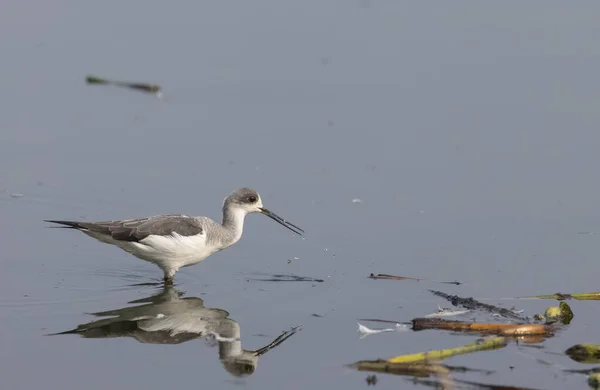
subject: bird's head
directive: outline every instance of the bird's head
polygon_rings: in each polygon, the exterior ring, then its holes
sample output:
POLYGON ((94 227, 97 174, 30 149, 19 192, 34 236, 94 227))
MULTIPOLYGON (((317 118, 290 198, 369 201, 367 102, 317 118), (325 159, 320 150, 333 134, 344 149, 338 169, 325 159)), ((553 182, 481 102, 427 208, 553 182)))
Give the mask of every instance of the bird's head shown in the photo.
POLYGON ((246 214, 255 213, 260 213, 265 215, 294 232, 295 233, 301 235, 305 232, 300 228, 280 217, 274 213, 263 207, 262 199, 257 191, 249 188, 238 188, 228 195, 225 199, 223 205, 224 209, 230 208, 240 210, 246 214))

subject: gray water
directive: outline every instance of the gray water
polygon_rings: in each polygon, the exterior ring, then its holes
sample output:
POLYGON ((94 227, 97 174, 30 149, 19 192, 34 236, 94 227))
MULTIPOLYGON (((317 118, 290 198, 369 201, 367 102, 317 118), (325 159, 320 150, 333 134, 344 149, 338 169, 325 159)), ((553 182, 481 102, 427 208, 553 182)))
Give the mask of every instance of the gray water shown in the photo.
MULTIPOLYGON (((530 294, 597 291, 598 235, 577 233, 600 231, 599 127, 600 4, 596 2, 497 2, 301 1, 205 2, 33 0, 0 5, 1 92, 0 145, 0 389, 92 389, 237 388, 240 384, 249 389, 366 388, 366 374, 345 367, 352 362, 463 345, 478 338, 434 331, 383 333, 360 339, 356 329, 359 317, 408 321, 450 305, 426 291, 430 288, 524 310, 527 316, 542 311, 553 302, 507 299, 530 294), (291 327, 301 325, 303 329, 261 358, 252 375, 233 376, 220 360, 218 342, 196 339, 172 345, 144 343, 130 337, 86 339, 74 334, 47 336, 98 319, 88 313, 132 307, 135 301, 161 293, 160 287, 141 285, 161 278, 160 269, 74 231, 47 229, 43 219, 107 220, 175 212, 219 218, 221 202, 230 191, 239 186, 256 187, 268 207, 306 230, 305 241, 261 216, 249 215, 241 242, 177 274, 174 295, 200 299, 204 308, 224 310, 239 327, 242 349, 257 350, 291 327), (166 99, 118 88, 85 85, 87 73, 113 79, 160 83, 166 99), (464 282, 459 286, 423 281, 376 281, 366 278, 371 272, 464 282), (323 279, 323 283, 257 281, 262 275, 290 274, 323 279)), ((532 348, 512 344, 501 350, 454 357, 447 364, 496 371, 492 374, 457 374, 457 378, 480 382, 548 389, 585 388, 586 376, 564 375, 559 368, 590 368, 561 354, 570 345, 599 341, 597 303, 570 301, 576 319, 563 333, 532 348)), ((423 388, 409 378, 379 374, 376 388, 423 388)))

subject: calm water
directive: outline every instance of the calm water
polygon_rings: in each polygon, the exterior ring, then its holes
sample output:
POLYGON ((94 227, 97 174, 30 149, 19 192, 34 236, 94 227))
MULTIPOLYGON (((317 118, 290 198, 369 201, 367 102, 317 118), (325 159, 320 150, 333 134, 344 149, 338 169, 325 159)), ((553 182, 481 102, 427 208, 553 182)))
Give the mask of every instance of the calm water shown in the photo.
MULTIPOLYGON (((524 310, 526 315, 542 312, 552 302, 507 300, 522 295, 597 290, 598 235, 577 232, 600 232, 599 127, 600 3, 539 2, 423 4, 392 1, 215 2, 107 1, 11 1, 0 7, 0 48, 3 54, 0 103, 0 389, 92 389, 237 388, 240 384, 249 389, 366 388, 366 374, 344 367, 355 361, 457 346, 477 339, 443 332, 385 333, 358 339, 357 318, 379 318, 404 321, 433 312, 441 301, 426 291, 430 288, 524 310), (222 199, 239 185, 259 189, 267 206, 307 231, 305 241, 261 216, 249 216, 243 239, 233 247, 177 274, 175 291, 144 285, 161 277, 159 269, 73 231, 47 229, 42 219, 117 219, 167 213, 219 216, 222 199), (129 333, 132 337, 87 339, 73 334, 50 336, 99 319, 91 313, 119 310, 124 317, 164 310, 201 317, 207 331, 225 329, 240 342, 194 339, 165 344, 171 336, 129 333), (167 99, 111 87, 85 86, 85 75, 160 83, 167 99), (371 272, 465 282, 460 286, 421 282, 374 281, 366 278, 371 272), (303 329, 257 360, 243 359, 297 324, 303 329), (323 279, 324 283, 257 281, 261 274, 291 274, 323 279)), ((496 371, 492 374, 456 374, 457 379, 547 389, 585 388, 586 377, 561 374, 559 368, 589 368, 561 354, 576 343, 599 342, 598 307, 594 302, 572 302, 575 319, 569 329, 535 349, 512 344, 502 350, 455 357, 448 364, 496 371), (552 362, 556 367, 539 364, 537 358, 552 362)), ((377 388, 423 388, 402 377, 378 375, 377 388)))

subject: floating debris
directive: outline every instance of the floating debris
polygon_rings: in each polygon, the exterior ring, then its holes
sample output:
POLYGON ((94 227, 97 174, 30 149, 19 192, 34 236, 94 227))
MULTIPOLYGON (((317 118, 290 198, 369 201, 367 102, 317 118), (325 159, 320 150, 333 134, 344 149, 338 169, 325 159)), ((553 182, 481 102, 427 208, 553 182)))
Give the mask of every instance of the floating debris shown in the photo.
POLYGON ((420 281, 423 279, 414 278, 412 277, 398 276, 387 274, 379 274, 375 275, 374 273, 369 274, 369 278, 377 280, 377 279, 392 280, 409 280, 420 281))
POLYGON ((372 329, 365 326, 359 323, 358 324, 358 332, 360 333, 360 337, 361 339, 369 335, 374 334, 386 332, 389 332, 406 331, 411 329, 406 325, 401 325, 400 323, 396 323, 394 328, 376 329, 372 329))
POLYGON ((369 386, 372 385, 374 385, 373 386, 377 384, 377 379, 376 375, 372 374, 374 375, 369 375, 366 377, 366 381, 369 386))
POLYGON ((300 276, 288 274, 289 275, 281 274, 275 274, 268 278, 252 278, 247 280, 263 281, 282 282, 290 281, 289 282, 318 282, 321 283, 325 280, 316 278, 300 276))
POLYGON ((156 84, 129 82, 117 81, 105 79, 94 76, 88 75, 86 79, 87 84, 94 85, 110 85, 132 89, 143 92, 148 93, 155 94, 161 100, 164 96, 160 86, 156 84))
POLYGON ((356 203, 359 204, 363 203, 363 200, 358 198, 356 198, 352 200, 352 203, 356 203))
POLYGON ((567 300, 571 299, 580 300, 600 300, 600 292, 593 292, 589 293, 577 293, 573 294, 561 293, 557 293, 549 295, 544 295, 532 296, 520 297, 517 299, 546 299, 567 300))
POLYGON ((573 360, 580 363, 600 363, 600 344, 578 344, 569 348, 564 352, 573 360))
POLYGON ((535 324, 518 324, 496 323, 475 323, 447 320, 436 318, 417 318, 412 320, 413 325, 412 328, 415 331, 435 329, 447 330, 465 332, 473 332, 489 334, 496 334, 504 336, 513 336, 542 335, 549 336, 553 335, 555 329, 549 325, 535 324))
POLYGON ((393 332, 396 330, 392 328, 378 329, 371 329, 359 323, 358 324, 358 331, 361 335, 361 338, 366 337, 367 335, 380 333, 387 332, 393 332))
MULTIPOLYGON (((423 281, 427 281, 427 279, 424 279, 409 277, 392 275, 388 274, 378 274, 370 273, 369 278, 377 280, 377 279, 390 280, 406 280, 423 281)), ((451 284, 460 285, 461 283, 462 282, 455 281, 451 282, 447 281, 432 281, 434 282, 447 284, 451 284)))
POLYGON ((546 323, 560 322, 566 325, 570 323, 574 316, 574 315, 569 305, 565 302, 560 302, 559 306, 551 306, 546 309, 544 316, 546 320, 546 323))
POLYGON ((513 310, 502 308, 492 305, 479 302, 472 298, 462 298, 458 296, 454 295, 450 295, 442 292, 433 290, 429 290, 430 292, 447 300, 452 303, 452 305, 459 307, 463 307, 467 309, 474 310, 479 310, 498 314, 504 317, 524 322, 528 322, 527 318, 523 317, 519 315, 513 310))
POLYGON ((426 318, 434 317, 453 316, 465 314, 470 312, 472 310, 453 310, 449 308, 443 308, 442 309, 440 305, 438 305, 438 311, 435 313, 430 314, 423 316, 426 318))

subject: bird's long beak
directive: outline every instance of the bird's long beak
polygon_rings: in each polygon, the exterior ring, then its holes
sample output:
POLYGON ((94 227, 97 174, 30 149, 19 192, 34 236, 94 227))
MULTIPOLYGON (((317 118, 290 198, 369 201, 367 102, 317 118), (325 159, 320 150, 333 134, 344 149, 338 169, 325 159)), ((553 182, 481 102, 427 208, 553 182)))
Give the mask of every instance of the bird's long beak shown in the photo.
POLYGON ((282 225, 289 229, 295 233, 301 236, 303 236, 304 231, 300 228, 293 224, 289 222, 272 212, 265 208, 260 208, 260 212, 265 215, 282 225))
POLYGON ((296 326, 287 331, 285 331, 282 333, 275 339, 270 343, 264 347, 259 349, 260 350, 253 351, 254 356, 258 357, 265 354, 265 353, 281 344, 298 331, 302 329, 302 326, 296 326))

